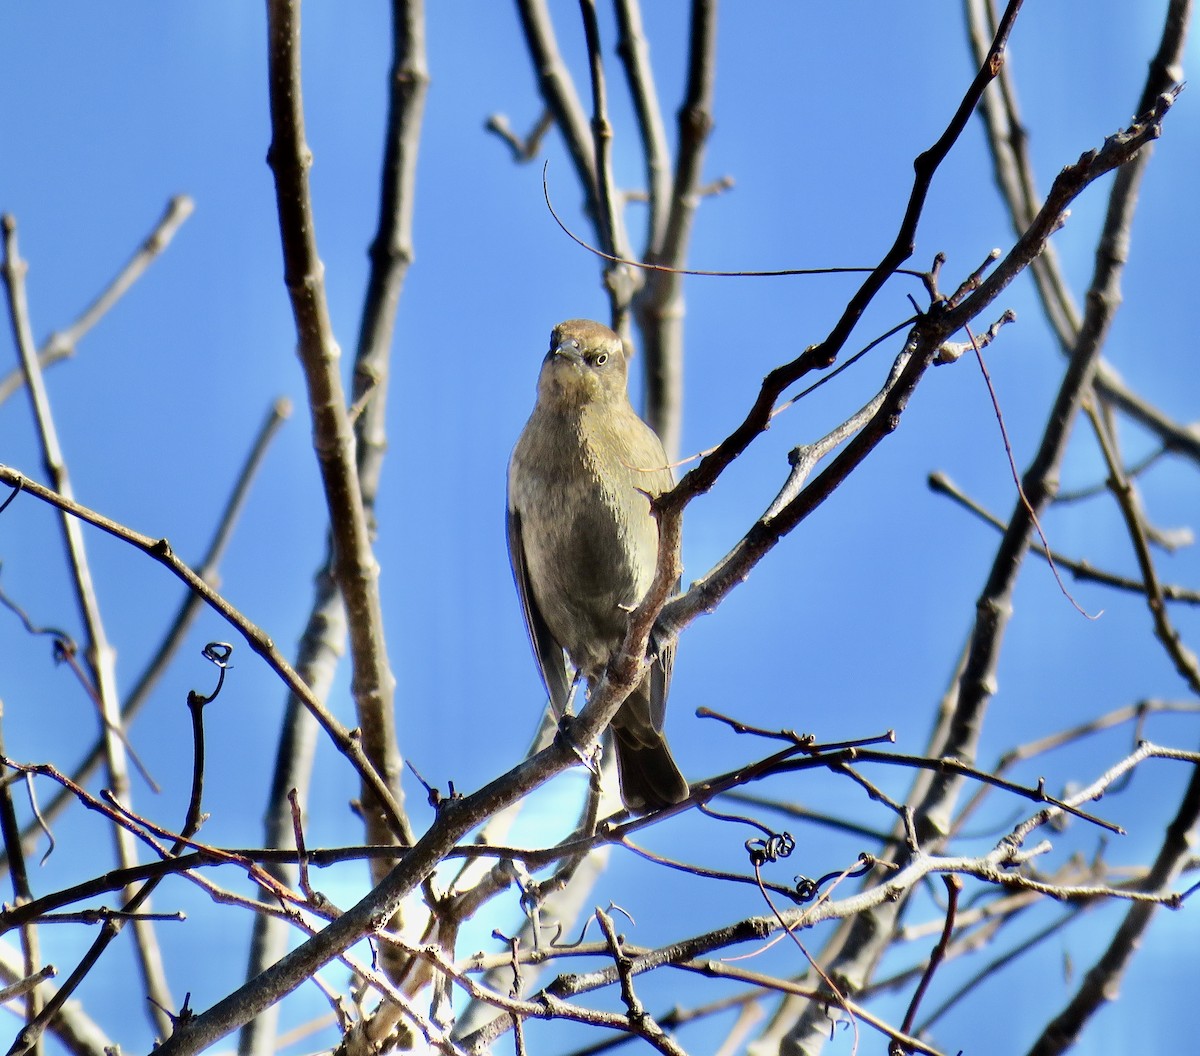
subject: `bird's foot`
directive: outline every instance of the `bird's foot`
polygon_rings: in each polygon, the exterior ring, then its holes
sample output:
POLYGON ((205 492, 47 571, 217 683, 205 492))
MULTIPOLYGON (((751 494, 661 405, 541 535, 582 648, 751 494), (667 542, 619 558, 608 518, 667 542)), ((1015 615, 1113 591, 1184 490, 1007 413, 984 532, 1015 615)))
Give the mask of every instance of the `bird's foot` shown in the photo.
POLYGON ((581 762, 594 776, 599 777, 599 763, 601 747, 598 743, 590 752, 584 749, 573 735, 572 728, 575 724, 576 717, 567 713, 560 716, 555 740, 564 744, 578 757, 581 762))

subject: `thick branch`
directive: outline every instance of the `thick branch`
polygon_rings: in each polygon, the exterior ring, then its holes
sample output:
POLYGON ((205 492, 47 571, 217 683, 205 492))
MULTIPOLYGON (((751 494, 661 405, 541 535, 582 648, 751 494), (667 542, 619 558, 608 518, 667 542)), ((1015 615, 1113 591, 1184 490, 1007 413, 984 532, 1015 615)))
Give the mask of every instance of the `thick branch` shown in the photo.
POLYGON ((364 787, 363 813, 370 842, 383 842, 391 836, 409 842, 412 833, 401 807, 400 760, 394 728, 394 677, 389 666, 379 593, 379 569, 373 550, 355 462, 356 447, 339 372, 340 353, 332 331, 316 239, 309 180, 312 156, 305 140, 300 71, 300 0, 268 0, 270 110, 273 139, 267 157, 274 175, 284 263, 284 278, 291 302, 313 424, 314 441, 334 543, 334 575, 346 607, 353 667, 351 690, 354 697, 365 755, 388 789, 391 809, 379 800, 372 781, 364 787))

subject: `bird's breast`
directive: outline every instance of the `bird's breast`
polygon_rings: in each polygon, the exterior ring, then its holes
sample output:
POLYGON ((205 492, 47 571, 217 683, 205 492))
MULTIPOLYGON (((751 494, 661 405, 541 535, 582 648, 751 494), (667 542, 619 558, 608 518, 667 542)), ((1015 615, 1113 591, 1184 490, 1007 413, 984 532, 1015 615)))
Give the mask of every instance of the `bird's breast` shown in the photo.
POLYGON ((517 444, 510 479, 510 501, 520 517, 525 558, 538 605, 552 633, 582 670, 602 662, 624 632, 629 610, 641 600, 652 581, 657 552, 657 530, 646 496, 580 430, 526 430, 537 442, 517 444))

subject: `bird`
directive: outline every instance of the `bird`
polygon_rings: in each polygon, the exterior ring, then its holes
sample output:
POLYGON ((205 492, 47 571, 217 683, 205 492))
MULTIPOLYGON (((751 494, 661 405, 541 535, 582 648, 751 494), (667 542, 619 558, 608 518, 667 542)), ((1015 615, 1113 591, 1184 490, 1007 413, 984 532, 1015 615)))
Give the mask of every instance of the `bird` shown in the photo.
MULTIPOLYGON (((576 677, 586 680, 589 694, 597 685, 611 655, 624 639, 630 612, 642 601, 655 575, 659 530, 649 500, 673 487, 674 478, 660 439, 632 408, 627 393, 628 358, 621 338, 609 328, 591 320, 571 319, 555 326, 540 370, 535 407, 513 449, 508 472, 507 521, 510 560, 533 651, 554 711, 561 721, 567 713, 576 677)), ((663 726, 675 644, 659 643, 651 636, 651 668, 611 720, 622 802, 631 813, 643 814, 685 801, 690 791, 664 737, 663 726)))

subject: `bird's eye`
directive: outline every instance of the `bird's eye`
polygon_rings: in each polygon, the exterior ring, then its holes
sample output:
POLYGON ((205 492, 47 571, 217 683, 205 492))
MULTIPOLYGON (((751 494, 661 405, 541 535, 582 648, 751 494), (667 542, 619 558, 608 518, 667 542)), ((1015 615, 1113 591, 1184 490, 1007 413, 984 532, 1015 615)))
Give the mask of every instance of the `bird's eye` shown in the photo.
POLYGON ((608 360, 608 353, 602 352, 595 357, 594 362, 595 366, 603 366, 608 360))

